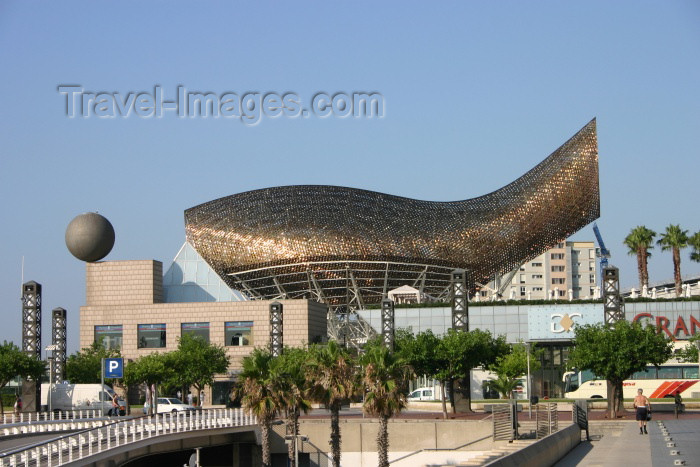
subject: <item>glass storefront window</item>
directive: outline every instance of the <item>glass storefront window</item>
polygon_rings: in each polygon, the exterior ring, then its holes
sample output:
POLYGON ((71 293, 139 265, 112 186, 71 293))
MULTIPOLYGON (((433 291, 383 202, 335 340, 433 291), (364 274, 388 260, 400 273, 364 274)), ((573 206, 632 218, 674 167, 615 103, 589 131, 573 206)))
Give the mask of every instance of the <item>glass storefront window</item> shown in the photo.
POLYGON ((699 371, 698 365, 694 367, 687 367, 683 369, 684 377, 686 379, 698 379, 699 371))
POLYGON ((137 347, 140 348, 166 348, 166 326, 163 322, 162 324, 138 324, 137 347))
POLYGON ((225 322, 225 346, 246 346, 253 345, 253 337, 252 335, 253 321, 238 321, 234 322, 225 322))
POLYGON ((187 334, 200 337, 208 343, 210 342, 209 331, 209 322, 198 322, 194 323, 181 323, 181 334, 183 335, 187 334))
POLYGON ((122 345, 122 325, 98 325, 94 327, 94 338, 95 342, 101 342, 105 349, 119 349, 122 345))

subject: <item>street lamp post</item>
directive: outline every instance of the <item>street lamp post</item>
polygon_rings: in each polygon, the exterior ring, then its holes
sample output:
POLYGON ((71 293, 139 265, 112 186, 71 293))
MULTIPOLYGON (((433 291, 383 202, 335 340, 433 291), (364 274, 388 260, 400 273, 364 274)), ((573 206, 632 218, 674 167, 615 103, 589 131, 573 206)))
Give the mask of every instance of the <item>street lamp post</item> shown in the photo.
POLYGON ((526 343, 527 361, 527 393, 529 400, 528 406, 529 410, 529 418, 532 419, 532 401, 531 386, 530 379, 531 381, 530 366, 530 343, 528 342, 526 343))
POLYGON ((293 443, 295 460, 295 467, 299 467, 299 452, 298 445, 300 441, 303 442, 308 441, 308 437, 304 435, 296 434, 298 435, 285 435, 285 444, 293 443))

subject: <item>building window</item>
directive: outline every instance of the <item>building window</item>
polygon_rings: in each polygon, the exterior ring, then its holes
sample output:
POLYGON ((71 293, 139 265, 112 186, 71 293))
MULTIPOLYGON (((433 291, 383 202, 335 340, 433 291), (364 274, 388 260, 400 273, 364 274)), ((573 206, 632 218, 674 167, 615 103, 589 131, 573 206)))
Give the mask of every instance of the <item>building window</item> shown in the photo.
POLYGON ((488 292, 487 290, 484 290, 480 291, 480 293, 482 297, 486 297, 488 296, 488 292))
POLYGON ((578 292, 580 292, 582 289, 582 287, 574 287, 574 290, 578 292))
POLYGON ((589 259, 595 259, 596 255, 595 249, 589 249, 589 259))
POLYGON ((253 337, 252 333, 253 325, 253 321, 238 321, 234 322, 225 322, 225 345, 230 346, 246 346, 253 345, 253 337))
POLYGON ((524 274, 520 274, 520 283, 525 283, 526 281, 526 275, 524 274))
POLYGON ((137 348, 166 348, 166 324, 162 323, 163 324, 138 324, 137 331, 137 348))
POLYGON ((538 262, 534 262, 530 265, 533 267, 542 267, 542 263, 538 262))
POLYGON ((552 284, 565 284, 565 278, 552 278, 552 284))
POLYGON ((558 292, 559 296, 560 297, 564 297, 566 293, 566 291, 562 290, 561 290, 558 292))
POLYGON ((551 271, 554 272, 564 272, 565 270, 565 266, 551 266, 551 271))
POLYGON ((551 255, 551 259, 554 260, 563 260, 565 256, 564 253, 552 253, 551 255))
POLYGON ((122 325, 99 325, 94 327, 94 338, 95 342, 101 342, 105 349, 120 349, 122 345, 122 325))
POLYGON ((589 296, 594 296, 595 294, 595 288, 590 288, 589 294, 591 295, 589 296))
POLYGON ((577 274, 573 276, 573 277, 577 279, 581 279, 581 274, 577 274))
POLYGON ((595 283, 595 276, 594 274, 590 274, 589 277, 589 282, 594 283, 595 283))
POLYGON ((209 322, 196 322, 192 323, 181 323, 181 335, 189 334, 189 335, 201 337, 204 341, 208 343, 210 342, 209 333, 209 322))
POLYGON ((540 292, 544 289, 541 287, 533 287, 532 290, 533 292, 536 291, 540 292))
POLYGON ((540 274, 533 274, 532 278, 535 279, 541 279, 544 277, 540 274))
POLYGON ((589 271, 595 271, 595 264, 594 262, 590 262, 589 265, 589 271))

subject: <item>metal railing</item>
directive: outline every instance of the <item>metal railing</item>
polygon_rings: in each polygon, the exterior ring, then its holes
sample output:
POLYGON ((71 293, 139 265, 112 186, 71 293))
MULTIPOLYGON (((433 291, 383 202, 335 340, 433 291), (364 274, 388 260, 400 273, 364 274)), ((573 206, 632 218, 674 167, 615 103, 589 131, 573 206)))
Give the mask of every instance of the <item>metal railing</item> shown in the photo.
POLYGON ((52 413, 44 412, 38 412, 22 413, 18 415, 12 414, 5 414, 3 417, 3 423, 0 427, 0 439, 6 436, 12 436, 57 431, 79 430, 86 428, 92 428, 103 425, 111 421, 111 418, 103 416, 101 410, 78 410, 74 411, 69 411, 52 413))
POLYGON ((146 416, 125 420, 119 420, 112 423, 70 434, 0 454, 0 467, 10 466, 14 467, 19 466, 29 467, 38 466, 58 466, 73 462, 133 443, 165 435, 220 428, 257 425, 257 419, 240 409, 211 409, 207 410, 187 411, 161 414, 157 416, 146 416))
POLYGON ((536 435, 537 439, 542 438, 558 431, 558 420, 557 403, 539 403, 536 407, 536 435))
POLYGON ((515 424, 517 423, 517 419, 513 419, 518 415, 514 413, 514 409, 512 404, 499 403, 492 406, 493 422, 493 440, 513 440, 516 436, 515 424))

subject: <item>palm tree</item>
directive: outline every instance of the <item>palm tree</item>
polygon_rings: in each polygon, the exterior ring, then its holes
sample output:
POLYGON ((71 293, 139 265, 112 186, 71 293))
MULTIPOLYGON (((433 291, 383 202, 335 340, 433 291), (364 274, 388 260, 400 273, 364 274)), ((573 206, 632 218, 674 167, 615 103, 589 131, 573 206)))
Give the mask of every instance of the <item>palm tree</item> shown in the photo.
POLYGON ((278 358, 273 361, 271 373, 273 386, 276 397, 285 411, 286 425, 286 434, 293 436, 292 441, 288 446, 289 465, 295 467, 295 456, 297 437, 299 433, 299 418, 301 413, 308 413, 311 408, 311 404, 307 398, 308 386, 305 372, 305 368, 308 352, 302 348, 285 348, 284 353, 278 358))
POLYGON ((380 425, 377 437, 378 467, 389 467, 388 456, 389 443, 388 438, 388 420, 403 409, 406 405, 409 379, 412 375, 412 370, 398 355, 391 352, 383 345, 369 345, 366 352, 361 358, 361 362, 364 369, 363 383, 366 390, 365 399, 363 406, 364 411, 369 415, 378 417, 380 425))
POLYGON ((342 402, 350 398, 353 394, 357 386, 357 378, 353 360, 347 352, 335 341, 330 341, 324 346, 315 344, 310 351, 311 357, 307 366, 307 376, 311 385, 310 394, 312 399, 325 405, 331 411, 331 432, 329 444, 331 448, 334 467, 340 467, 341 451, 341 438, 339 420, 339 414, 342 402))
POLYGON ((520 379, 516 378, 502 374, 497 376, 497 379, 491 379, 486 381, 486 386, 491 389, 498 392, 503 399, 508 399, 513 397, 513 392, 517 387, 520 383, 520 379))
POLYGON ((691 253, 690 258, 692 261, 700 262, 700 232, 697 232, 691 236, 688 240, 688 244, 694 249, 691 253))
POLYGON ((643 226, 638 226, 631 230, 630 234, 625 238, 624 243, 629 249, 628 254, 637 256, 639 280, 640 290, 643 290, 645 286, 648 287, 648 274, 647 261, 651 254, 648 250, 653 247, 653 240, 657 233, 643 226))
POLYGON ((242 360, 242 371, 239 375, 239 379, 242 383, 234 395, 240 397, 242 404, 248 411, 256 416, 261 427, 262 445, 262 467, 271 467, 270 442, 270 434, 272 422, 280 410, 279 400, 273 384, 273 369, 275 357, 271 355, 269 351, 257 348, 242 360))
POLYGON ((674 270, 674 275, 676 296, 680 296, 682 291, 682 284, 680 264, 681 264, 680 250, 688 246, 688 230, 682 230, 679 225, 668 225, 665 232, 657 242, 658 245, 661 246, 662 251, 672 250, 674 270))

